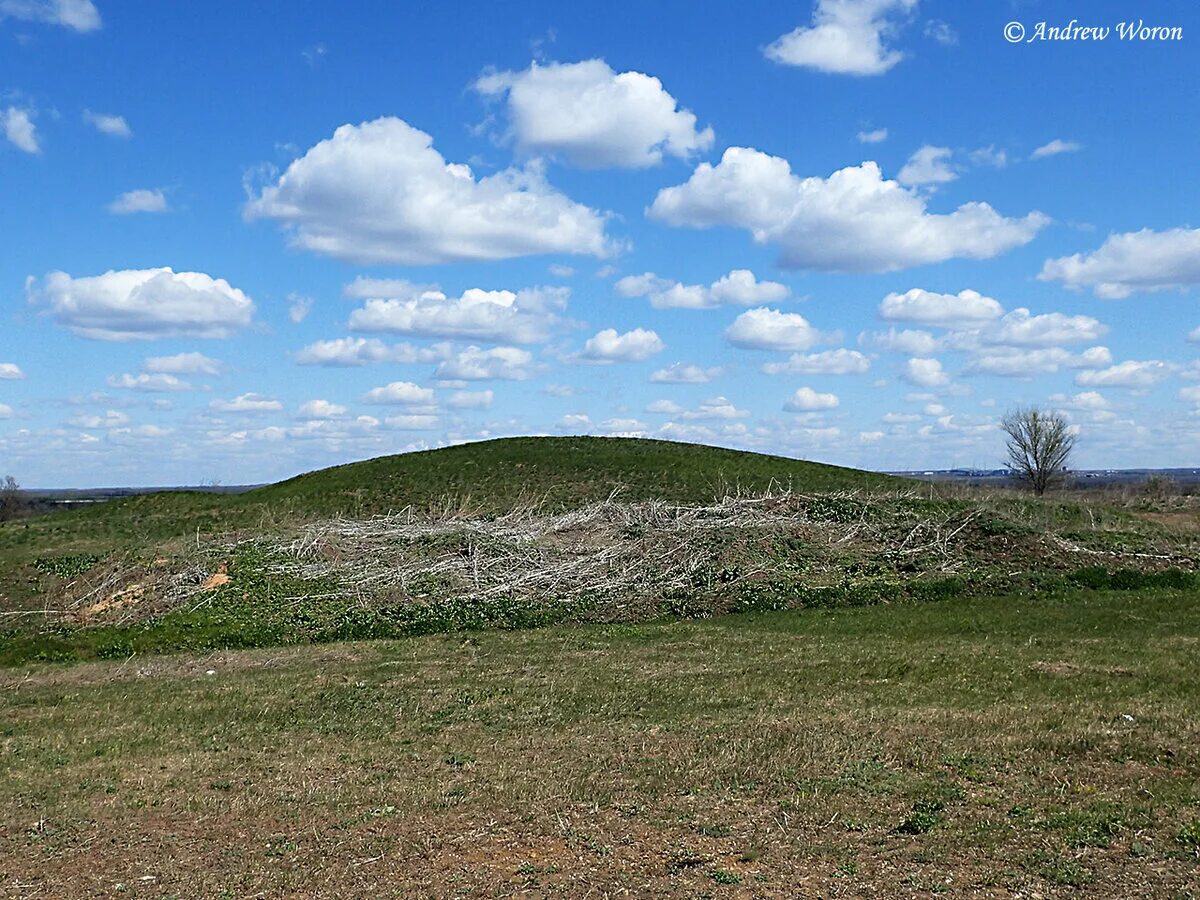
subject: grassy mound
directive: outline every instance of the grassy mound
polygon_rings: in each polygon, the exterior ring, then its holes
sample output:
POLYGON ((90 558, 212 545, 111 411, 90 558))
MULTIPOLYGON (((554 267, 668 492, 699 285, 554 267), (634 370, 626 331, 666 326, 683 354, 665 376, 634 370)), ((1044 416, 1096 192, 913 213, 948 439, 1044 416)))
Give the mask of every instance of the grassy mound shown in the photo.
POLYGON ((551 508, 571 508, 606 499, 616 490, 623 501, 658 500, 678 502, 703 502, 732 493, 761 493, 773 485, 805 492, 898 488, 904 481, 890 476, 800 460, 693 444, 630 438, 574 437, 530 437, 492 440, 427 451, 382 457, 309 473, 238 497, 241 503, 289 504, 294 509, 318 513, 371 514, 404 508, 428 509, 450 496, 468 502, 475 512, 505 511, 521 501, 542 501, 551 508))

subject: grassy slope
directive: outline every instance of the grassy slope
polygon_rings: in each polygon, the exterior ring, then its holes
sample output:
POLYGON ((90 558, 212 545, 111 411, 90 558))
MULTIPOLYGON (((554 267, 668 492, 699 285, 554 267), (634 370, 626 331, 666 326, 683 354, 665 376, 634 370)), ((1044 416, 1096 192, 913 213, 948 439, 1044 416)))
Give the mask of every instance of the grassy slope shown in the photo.
POLYGON ((864 490, 899 486, 903 480, 874 473, 780 457, 704 446, 645 439, 582 437, 535 437, 502 439, 376 459, 323 470, 251 492, 240 499, 242 503, 293 504, 297 509, 362 513, 383 512, 411 505, 419 509, 435 505, 444 497, 469 498, 472 506, 486 512, 510 508, 515 502, 544 499, 551 507, 571 507, 605 499, 615 490, 623 500, 707 501, 737 490, 760 493, 774 483, 800 491, 864 490))
POLYGON ((180 492, 132 496, 73 512, 0 525, 0 558, 6 548, 35 546, 41 552, 100 547, 114 543, 149 542, 237 528, 275 525, 331 516, 381 514, 411 506, 420 511, 468 499, 472 509, 484 514, 508 510, 514 503, 542 501, 552 507, 569 507, 605 499, 615 490, 625 500, 707 501, 733 490, 763 491, 773 483, 802 491, 866 490, 902 486, 908 482, 890 476, 788 458, 696 445, 642 439, 537 437, 501 439, 379 458, 321 470, 239 495, 180 492))
POLYGON ((27 669, 0 674, 0 883, 22 895, 123 896, 497 896, 524 890, 539 896, 837 896, 1006 896, 1186 897, 1200 880, 1200 738, 1195 660, 1200 641, 1200 598, 1193 592, 1156 591, 951 600, 937 604, 750 615, 709 621, 503 632, 27 669))

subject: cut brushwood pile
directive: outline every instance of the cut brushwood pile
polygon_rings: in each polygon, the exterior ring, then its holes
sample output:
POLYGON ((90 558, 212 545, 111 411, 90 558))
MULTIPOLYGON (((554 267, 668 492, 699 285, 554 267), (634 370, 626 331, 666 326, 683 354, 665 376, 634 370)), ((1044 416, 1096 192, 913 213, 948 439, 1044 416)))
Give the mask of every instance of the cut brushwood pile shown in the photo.
POLYGON ((277 534, 234 534, 192 545, 190 541, 148 565, 131 558, 108 560, 63 587, 58 614, 76 623, 125 623, 176 609, 197 610, 223 596, 262 604, 264 597, 274 604, 330 603, 353 607, 433 605, 466 597, 476 604, 515 601, 576 608, 581 619, 641 619, 668 610, 705 614, 746 607, 746 598, 768 586, 776 592, 872 586, 874 598, 886 601, 893 585, 897 598, 914 583, 951 578, 984 583, 1027 573, 1065 572, 1085 566, 1146 570, 1196 569, 1200 543, 1196 535, 1166 530, 1113 508, 1079 510, 1056 523, 1037 519, 1047 509, 1002 497, 930 502, 915 492, 807 494, 775 489, 756 495, 731 495, 706 504, 622 501, 618 495, 563 513, 527 503, 502 515, 480 515, 468 501, 445 504, 434 514, 407 509, 387 515, 320 520, 277 534))

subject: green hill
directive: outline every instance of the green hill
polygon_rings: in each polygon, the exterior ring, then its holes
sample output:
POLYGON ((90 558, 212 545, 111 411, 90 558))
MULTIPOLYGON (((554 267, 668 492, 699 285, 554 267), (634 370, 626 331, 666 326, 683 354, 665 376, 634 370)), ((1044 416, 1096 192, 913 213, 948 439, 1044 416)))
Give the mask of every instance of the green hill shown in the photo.
POLYGON ((875 490, 900 487, 903 480, 870 472, 769 455, 658 440, 592 437, 530 437, 500 439, 373 459, 313 472, 239 496, 234 504, 284 504, 300 512, 383 513, 410 505, 419 509, 436 505, 448 498, 467 499, 482 512, 503 510, 522 500, 543 500, 552 507, 567 508, 605 499, 616 490, 622 500, 710 501, 731 492, 763 492, 773 485, 799 491, 875 490))

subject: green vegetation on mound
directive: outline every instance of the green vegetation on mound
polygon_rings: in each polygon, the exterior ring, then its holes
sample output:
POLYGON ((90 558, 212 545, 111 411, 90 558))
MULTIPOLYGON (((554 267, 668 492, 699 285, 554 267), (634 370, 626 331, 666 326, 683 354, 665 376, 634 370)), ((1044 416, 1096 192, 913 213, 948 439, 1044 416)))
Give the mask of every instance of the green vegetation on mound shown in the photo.
POLYGON ((411 505, 419 511, 434 508, 450 497, 483 514, 505 511, 522 502, 538 502, 551 509, 568 509, 607 499, 614 491, 622 501, 708 502, 733 493, 761 494, 772 487, 805 492, 896 489, 906 483, 901 479, 870 472, 757 453, 647 439, 587 437, 530 437, 501 439, 379 458, 317 471, 240 496, 240 503, 285 506, 310 513, 362 515, 395 511, 411 505))

